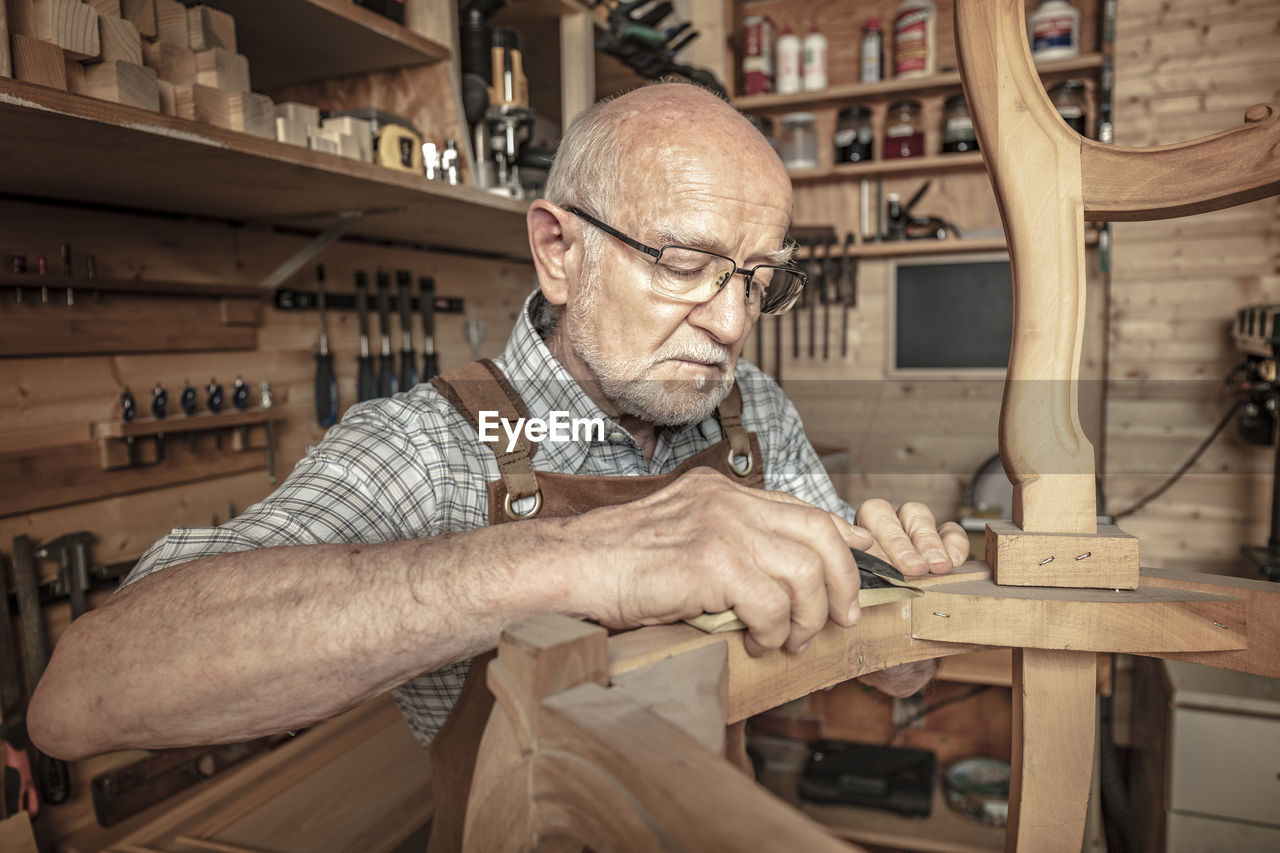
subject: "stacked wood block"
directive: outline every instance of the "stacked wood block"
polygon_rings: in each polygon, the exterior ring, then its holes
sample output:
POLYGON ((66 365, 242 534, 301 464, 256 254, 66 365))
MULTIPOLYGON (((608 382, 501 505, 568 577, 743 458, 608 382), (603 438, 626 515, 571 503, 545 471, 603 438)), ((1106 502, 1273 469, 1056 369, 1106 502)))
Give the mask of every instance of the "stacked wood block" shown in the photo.
POLYGON ((248 58, 236 52, 235 20, 229 14, 206 6, 187 7, 176 0, 0 0, 0 76, 14 76, 26 81, 271 138, 276 137, 276 117, 271 99, 252 92, 248 58))

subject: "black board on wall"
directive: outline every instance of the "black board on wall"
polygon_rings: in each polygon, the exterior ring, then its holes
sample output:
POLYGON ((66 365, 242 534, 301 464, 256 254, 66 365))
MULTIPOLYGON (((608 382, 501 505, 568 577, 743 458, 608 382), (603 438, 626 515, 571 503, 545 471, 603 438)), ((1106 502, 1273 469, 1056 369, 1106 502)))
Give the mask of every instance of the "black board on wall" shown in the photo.
POLYGON ((893 280, 895 313, 893 320, 895 329, 894 368, 899 369, 999 369, 1007 367, 1012 333, 1012 273, 1008 258, 986 255, 967 259, 898 261, 894 266, 893 280))

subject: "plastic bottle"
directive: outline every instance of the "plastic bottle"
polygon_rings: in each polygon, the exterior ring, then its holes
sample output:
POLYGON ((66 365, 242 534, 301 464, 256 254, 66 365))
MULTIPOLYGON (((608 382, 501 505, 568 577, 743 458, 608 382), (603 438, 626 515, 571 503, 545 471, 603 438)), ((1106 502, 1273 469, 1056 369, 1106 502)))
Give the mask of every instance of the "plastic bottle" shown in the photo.
POLYGON ((860 83, 875 83, 883 79, 884 67, 883 32, 878 18, 870 18, 865 24, 861 42, 860 83))
POLYGON ((936 7, 931 0, 902 0, 894 15, 894 68, 896 77, 909 77, 936 74, 936 7))
POLYGON ((780 94, 793 94, 801 91, 802 85, 801 63, 802 47, 800 38, 794 34, 789 26, 777 40, 775 47, 776 69, 776 91, 780 94))
POLYGON ((1029 43, 1034 62, 1075 57, 1080 53, 1080 12, 1066 0, 1041 0, 1036 9, 1027 19, 1029 43))
POLYGON ((821 91, 828 87, 828 40, 819 30, 816 21, 803 41, 803 87, 805 91, 821 91))

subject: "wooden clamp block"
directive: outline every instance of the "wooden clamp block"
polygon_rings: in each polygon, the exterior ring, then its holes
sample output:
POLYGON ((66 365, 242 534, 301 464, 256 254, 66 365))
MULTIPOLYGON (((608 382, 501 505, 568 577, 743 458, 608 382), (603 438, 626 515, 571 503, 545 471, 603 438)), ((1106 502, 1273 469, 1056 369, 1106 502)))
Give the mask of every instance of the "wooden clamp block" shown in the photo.
POLYGON ((142 48, 144 64, 154 69, 161 80, 165 80, 177 86, 189 86, 196 82, 197 67, 194 53, 190 48, 162 41, 146 42, 142 48))
POLYGON ((157 28, 155 4, 155 0, 119 0, 120 8, 120 16, 132 23, 142 37, 154 39, 157 35, 157 28))
POLYGON ((215 47, 195 51, 196 80, 200 85, 214 87, 230 93, 248 92, 251 88, 249 63, 246 57, 223 48, 215 47))
POLYGON ((222 48, 235 53, 237 49, 234 18, 228 13, 206 6, 196 6, 188 9, 188 37, 190 45, 194 50, 202 50, 210 48, 222 48))
POLYGON ((144 64, 141 37, 133 24, 123 18, 100 14, 99 19, 100 44, 101 50, 100 56, 103 61, 119 60, 138 65, 144 64))
POLYGON ((154 70, 142 65, 117 60, 85 66, 85 93, 95 97, 156 112, 161 108, 157 77, 154 70))
POLYGON ((988 523, 986 534, 986 561, 991 568, 996 585, 1109 589, 1136 589, 1139 585, 1139 540, 1112 525, 1099 525, 1097 534, 1025 533, 1009 520, 988 523))
POLYGON ((56 45, 14 32, 12 36, 12 62, 14 74, 17 79, 57 89, 66 90, 68 86, 65 61, 62 51, 56 45))
POLYGON ((83 60, 98 57, 100 50, 98 15, 92 6, 77 0, 33 0, 31 5, 37 38, 52 43, 61 48, 67 58, 83 60))
POLYGON ((190 47, 187 10, 178 0, 154 0, 154 6, 156 22, 156 38, 161 41, 182 47, 190 47))

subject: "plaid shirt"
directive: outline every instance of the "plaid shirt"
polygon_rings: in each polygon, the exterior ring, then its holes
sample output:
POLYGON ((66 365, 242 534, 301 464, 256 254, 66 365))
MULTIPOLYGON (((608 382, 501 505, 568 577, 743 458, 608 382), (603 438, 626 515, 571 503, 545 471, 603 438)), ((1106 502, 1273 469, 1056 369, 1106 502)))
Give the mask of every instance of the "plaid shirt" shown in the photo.
MULTIPOLYGON (((464 419, 431 385, 424 383, 409 391, 352 406, 272 494, 220 528, 177 528, 150 547, 124 581, 122 587, 158 570, 210 555, 276 546, 324 543, 374 543, 421 538, 487 526, 487 483, 500 477, 495 455, 464 419)), ((652 459, 647 463, 635 438, 605 415, 550 353, 532 319, 539 295, 534 291, 519 316, 502 356, 495 359, 534 417, 547 418, 550 411, 567 412, 570 418, 601 418, 607 426, 603 440, 542 442, 534 461, 535 470, 593 476, 662 475, 723 438, 715 416, 693 425, 660 430, 652 459)), ((840 499, 804 432, 798 413, 773 380, 742 359, 736 369, 744 403, 743 423, 760 438, 767 489, 784 491, 853 520, 853 510, 840 499)), ((425 746, 444 723, 460 691, 470 663, 464 661, 415 677, 392 692, 418 740, 425 746)))

